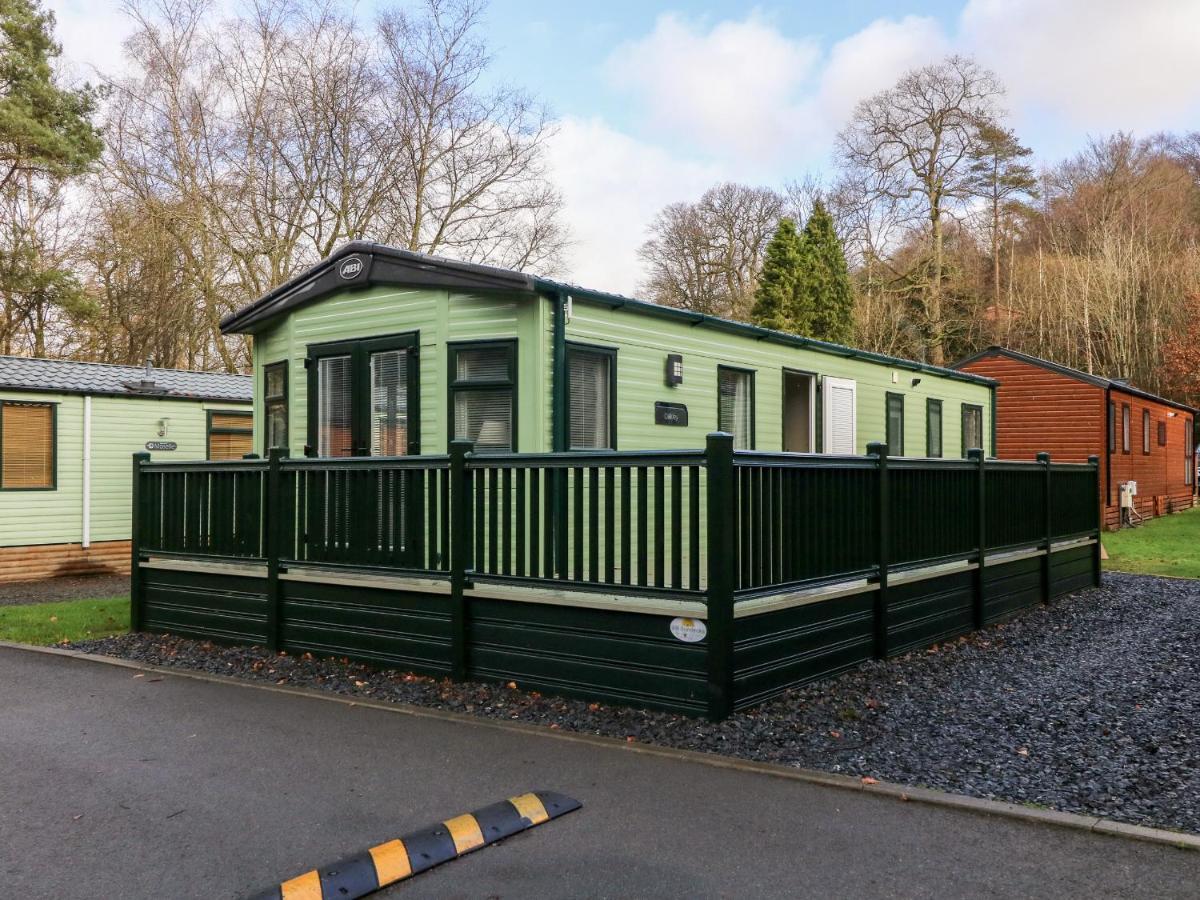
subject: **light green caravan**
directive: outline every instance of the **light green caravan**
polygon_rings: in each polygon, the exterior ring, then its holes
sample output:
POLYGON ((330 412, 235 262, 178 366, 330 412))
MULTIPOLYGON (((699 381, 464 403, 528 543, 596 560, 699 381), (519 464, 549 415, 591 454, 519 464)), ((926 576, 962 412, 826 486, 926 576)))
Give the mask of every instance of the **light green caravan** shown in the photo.
POLYGON ((496 268, 461 263, 356 241, 223 321, 224 331, 254 335, 255 448, 288 447, 293 456, 443 454, 452 438, 471 438, 479 451, 628 450, 700 448, 708 432, 732 432, 738 448, 836 454, 862 454, 869 442, 886 441, 892 455, 960 457, 972 446, 993 451, 993 381, 957 371, 840 346, 496 268))
POLYGON ((58 574, 128 569, 132 453, 149 449, 154 459, 232 459, 251 451, 251 379, 247 376, 0 356, 0 581, 24 580, 58 574))

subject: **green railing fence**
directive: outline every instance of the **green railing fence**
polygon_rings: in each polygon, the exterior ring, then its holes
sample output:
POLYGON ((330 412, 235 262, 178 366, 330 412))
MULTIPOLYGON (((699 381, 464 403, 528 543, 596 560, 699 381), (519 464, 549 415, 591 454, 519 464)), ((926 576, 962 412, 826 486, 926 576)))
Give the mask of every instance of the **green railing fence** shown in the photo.
MULTIPOLYGON (((1042 598, 1052 594, 1051 549, 1055 543, 1099 535, 1098 460, 1083 464, 987 460, 976 450, 965 460, 890 458, 884 445, 871 445, 868 455, 846 457, 733 451, 730 436, 715 434, 700 451, 474 454, 469 443, 456 441, 447 455, 390 458, 292 459, 275 450, 270 459, 214 463, 151 462, 141 453, 134 459, 134 628, 145 622, 139 567, 149 557, 265 565, 263 641, 274 648, 287 644, 279 581, 289 571, 335 570, 412 576, 444 583, 450 675, 461 678, 470 674, 467 595, 493 585, 511 590, 552 589, 588 605, 593 597, 627 596, 662 603, 704 604, 707 627, 704 667, 709 715, 723 717, 735 706, 735 620, 758 603, 848 582, 870 586, 873 655, 891 653, 889 582, 910 582, 939 566, 973 571, 973 627, 986 622, 983 570, 991 555, 1023 550, 1039 555, 1042 598)), ((1092 563, 1098 579, 1098 542, 1092 563)))

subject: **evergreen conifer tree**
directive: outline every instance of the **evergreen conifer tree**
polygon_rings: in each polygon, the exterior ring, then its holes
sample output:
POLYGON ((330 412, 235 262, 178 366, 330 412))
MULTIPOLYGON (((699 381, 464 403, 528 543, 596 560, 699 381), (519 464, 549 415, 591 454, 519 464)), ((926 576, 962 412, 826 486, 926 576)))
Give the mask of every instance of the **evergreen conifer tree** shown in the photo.
POLYGON ((852 343, 854 333, 854 299, 843 248, 835 230, 832 218, 822 203, 817 201, 800 238, 800 263, 791 316, 794 322, 803 324, 803 334, 821 340, 844 344, 852 343))
POLYGON ((791 317, 800 262, 800 237, 793 219, 783 217, 767 247, 755 294, 755 302, 751 313, 753 322, 763 327, 784 331, 795 331, 799 325, 791 317))

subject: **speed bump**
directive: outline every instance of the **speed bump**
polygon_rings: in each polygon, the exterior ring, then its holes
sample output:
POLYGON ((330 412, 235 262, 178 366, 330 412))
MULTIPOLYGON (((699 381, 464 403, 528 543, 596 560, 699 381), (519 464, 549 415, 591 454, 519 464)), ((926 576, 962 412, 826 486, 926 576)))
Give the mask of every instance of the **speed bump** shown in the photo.
POLYGON ((366 851, 317 869, 311 870, 255 895, 253 900, 352 900, 427 870, 442 863, 580 808, 582 804, 577 800, 555 792, 539 791, 520 795, 372 847, 366 851))

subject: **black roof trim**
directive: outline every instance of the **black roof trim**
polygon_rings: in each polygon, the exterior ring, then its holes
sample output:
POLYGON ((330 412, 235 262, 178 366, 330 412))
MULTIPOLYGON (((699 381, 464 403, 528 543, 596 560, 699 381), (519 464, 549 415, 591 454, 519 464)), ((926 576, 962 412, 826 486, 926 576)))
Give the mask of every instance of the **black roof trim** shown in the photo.
POLYGON ((656 304, 622 295, 584 288, 577 285, 500 268, 445 259, 369 242, 351 242, 335 250, 331 255, 220 322, 223 333, 251 333, 274 317, 345 288, 387 284, 467 290, 492 290, 532 294, 566 294, 578 299, 712 328, 716 330, 848 358, 861 359, 911 371, 919 371, 970 383, 992 386, 995 380, 971 373, 826 342, 683 309, 656 304), (351 264, 353 257, 361 262, 357 267, 351 264))
POLYGON ((1168 399, 1133 386, 1124 380, 1105 378, 999 345, 992 345, 985 349, 956 362, 953 368, 958 369, 971 363, 987 357, 1002 356, 1037 366, 1097 387, 1122 392, 1183 410, 1193 414, 1199 414, 1199 410, 1182 403, 1168 399))

